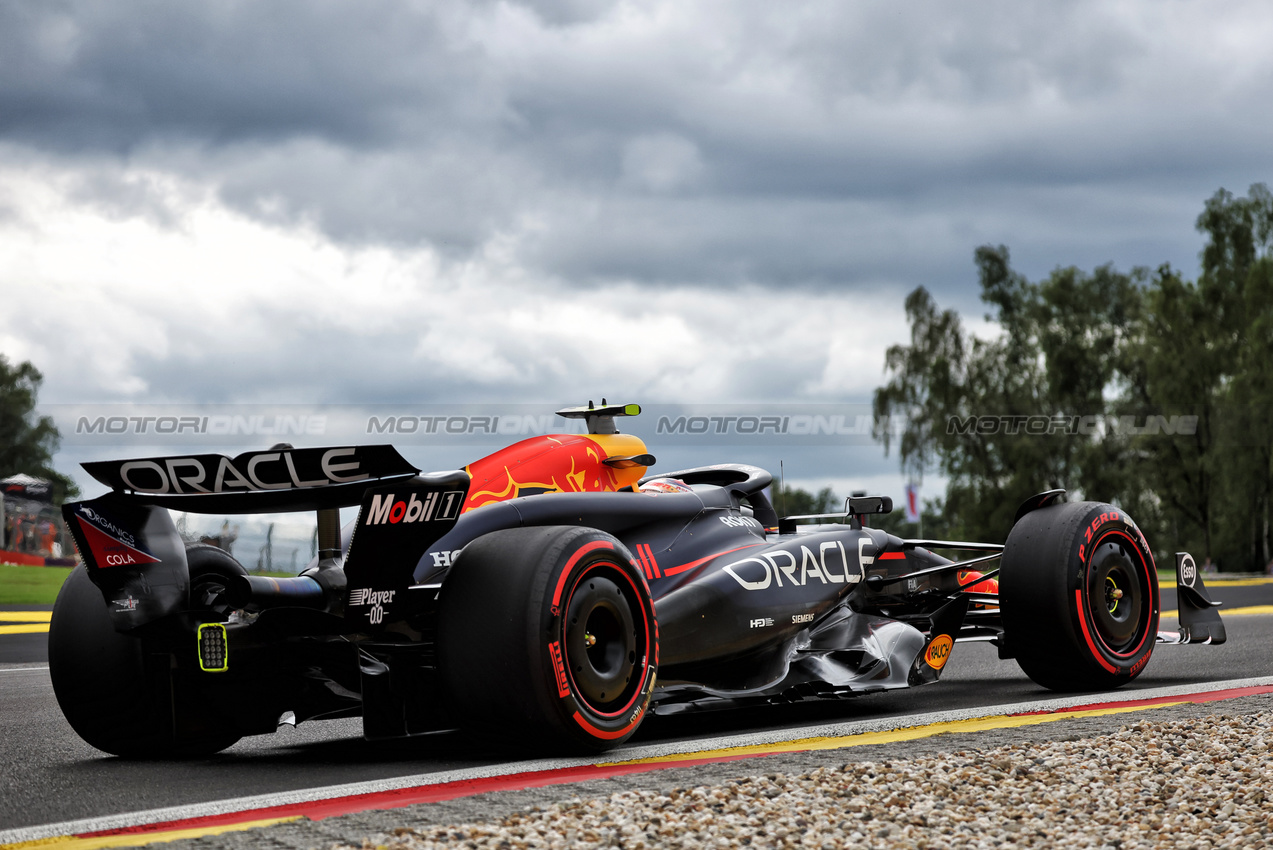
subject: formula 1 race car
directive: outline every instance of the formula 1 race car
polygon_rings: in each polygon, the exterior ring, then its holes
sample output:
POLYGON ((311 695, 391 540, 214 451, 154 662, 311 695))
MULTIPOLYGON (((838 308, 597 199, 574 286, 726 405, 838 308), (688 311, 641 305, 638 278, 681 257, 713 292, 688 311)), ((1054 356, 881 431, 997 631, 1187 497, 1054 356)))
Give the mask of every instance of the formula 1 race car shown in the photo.
POLYGON ((632 736, 647 714, 850 696, 935 682, 959 641, 990 641, 1038 684, 1057 690, 1102 690, 1128 683, 1143 670, 1156 643, 1223 643, 1224 628, 1190 556, 1177 556, 1180 631, 1159 633, 1159 583, 1149 545, 1129 515, 1109 503, 1066 503, 1063 490, 1048 491, 1022 504, 1005 544, 903 539, 867 526, 872 516, 893 510, 888 497, 850 498, 843 514, 779 518, 766 494, 772 476, 755 466, 727 463, 650 475, 655 460, 638 437, 617 433, 614 418, 639 413, 638 405, 606 405, 560 410, 560 416, 585 420, 588 433, 528 438, 456 471, 421 474, 388 445, 299 449, 284 444, 232 458, 211 454, 87 463, 84 468, 113 492, 62 508, 83 560, 57 597, 49 635, 50 672, 58 703, 76 733, 99 750, 131 757, 177 757, 214 753, 245 737, 304 720, 361 716, 367 739, 396 738, 456 727, 560 752, 610 749, 632 736), (300 575, 286 579, 253 575, 222 549, 184 542, 168 510, 210 514, 316 510, 319 555, 300 575), (361 506, 352 526, 340 529, 339 507, 361 506), (961 561, 941 557, 932 550, 972 553, 961 561))

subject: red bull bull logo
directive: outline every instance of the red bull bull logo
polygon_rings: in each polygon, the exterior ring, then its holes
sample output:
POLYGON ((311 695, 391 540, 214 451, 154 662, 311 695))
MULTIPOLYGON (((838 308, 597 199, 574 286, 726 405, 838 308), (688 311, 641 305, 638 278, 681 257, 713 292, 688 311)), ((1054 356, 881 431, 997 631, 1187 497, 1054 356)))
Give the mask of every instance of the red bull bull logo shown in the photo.
POLYGON ((616 491, 635 484, 645 472, 644 466, 614 468, 603 463, 609 457, 641 455, 646 451, 644 443, 633 435, 615 434, 611 435, 555 435, 529 438, 472 463, 465 468, 473 480, 464 507, 465 511, 518 497, 548 493, 597 492, 616 491))

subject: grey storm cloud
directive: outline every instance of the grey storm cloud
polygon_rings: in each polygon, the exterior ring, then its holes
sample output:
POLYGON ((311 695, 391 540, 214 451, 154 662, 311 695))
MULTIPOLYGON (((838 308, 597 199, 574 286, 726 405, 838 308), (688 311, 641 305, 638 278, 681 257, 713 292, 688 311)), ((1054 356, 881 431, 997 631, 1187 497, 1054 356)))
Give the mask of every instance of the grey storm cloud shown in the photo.
POLYGON ((0 127, 7 137, 73 152, 103 150, 127 153, 156 140, 185 140, 213 145, 267 143, 294 137, 316 137, 356 148, 373 147, 392 137, 399 110, 428 108, 431 102, 449 99, 446 91, 460 81, 446 71, 455 64, 433 15, 414 15, 395 4, 176 4, 136 2, 106 5, 90 3, 8 4, 4 7, 0 43, 5 82, 0 127), (427 56, 431 63, 409 60, 427 56))
MULTIPOLYGON (((975 324, 980 313, 971 254, 981 244, 1008 244, 1016 267, 1035 279, 1059 265, 1174 265, 1192 276, 1201 242, 1193 221, 1212 192, 1273 180, 1273 11, 1257 0, 950 3, 539 0, 297 0, 192 2, 45 0, 0 3, 0 262, 6 299, 0 346, 46 371, 45 403, 395 404, 518 401, 554 407, 604 395, 635 401, 865 401, 880 382, 884 349, 905 339, 903 293, 923 284, 975 324)), ((809 481, 882 476, 895 465, 868 445, 830 458, 779 454, 751 458, 809 481)), ((745 458, 671 448, 671 465, 745 458)))
POLYGON ((232 207, 267 222, 312 224, 340 242, 429 248, 462 262, 500 240, 536 271, 574 285, 624 280, 647 284, 700 285, 741 282, 857 289, 880 285, 968 289, 971 250, 983 242, 1007 242, 1027 269, 1039 274, 1058 264, 1192 264, 1192 218, 1211 191, 1269 179, 1271 63, 1243 40, 1242 25, 1268 17, 1255 6, 1132 3, 958 4, 729 3, 638 5, 563 0, 555 3, 264 3, 58 2, 0 5, 0 144, 71 164, 92 162, 78 194, 110 210, 162 214, 145 190, 99 165, 155 169, 203 182, 232 207), (1147 216, 1160 231, 1140 233, 1147 216))

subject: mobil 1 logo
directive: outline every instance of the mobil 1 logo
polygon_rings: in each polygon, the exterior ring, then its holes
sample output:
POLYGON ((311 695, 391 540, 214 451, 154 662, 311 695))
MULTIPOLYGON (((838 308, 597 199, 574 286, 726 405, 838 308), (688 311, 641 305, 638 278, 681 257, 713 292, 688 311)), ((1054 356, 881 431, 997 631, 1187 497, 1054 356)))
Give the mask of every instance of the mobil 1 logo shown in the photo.
POLYGON ((461 489, 443 492, 433 491, 424 494, 408 493, 405 498, 395 498, 393 492, 373 495, 363 524, 370 525, 444 521, 457 519, 467 493, 461 489))

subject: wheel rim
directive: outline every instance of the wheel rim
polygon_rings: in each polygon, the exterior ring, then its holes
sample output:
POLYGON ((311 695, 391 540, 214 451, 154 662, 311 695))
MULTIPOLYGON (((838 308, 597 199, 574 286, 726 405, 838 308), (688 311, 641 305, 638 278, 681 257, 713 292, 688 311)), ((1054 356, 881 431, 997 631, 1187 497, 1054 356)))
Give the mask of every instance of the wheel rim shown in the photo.
POLYGON ((625 591, 623 577, 616 574, 618 568, 605 562, 588 566, 575 582, 566 609, 564 628, 564 652, 567 669, 575 686, 576 698, 597 714, 609 714, 625 707, 641 684, 635 674, 645 650, 634 616, 634 600, 625 591))
POLYGON ((1088 569, 1088 605, 1095 630, 1101 641, 1113 654, 1121 655, 1133 652, 1142 644, 1149 619, 1149 589, 1147 585, 1147 571, 1137 553, 1119 536, 1108 536, 1095 545, 1088 569))

